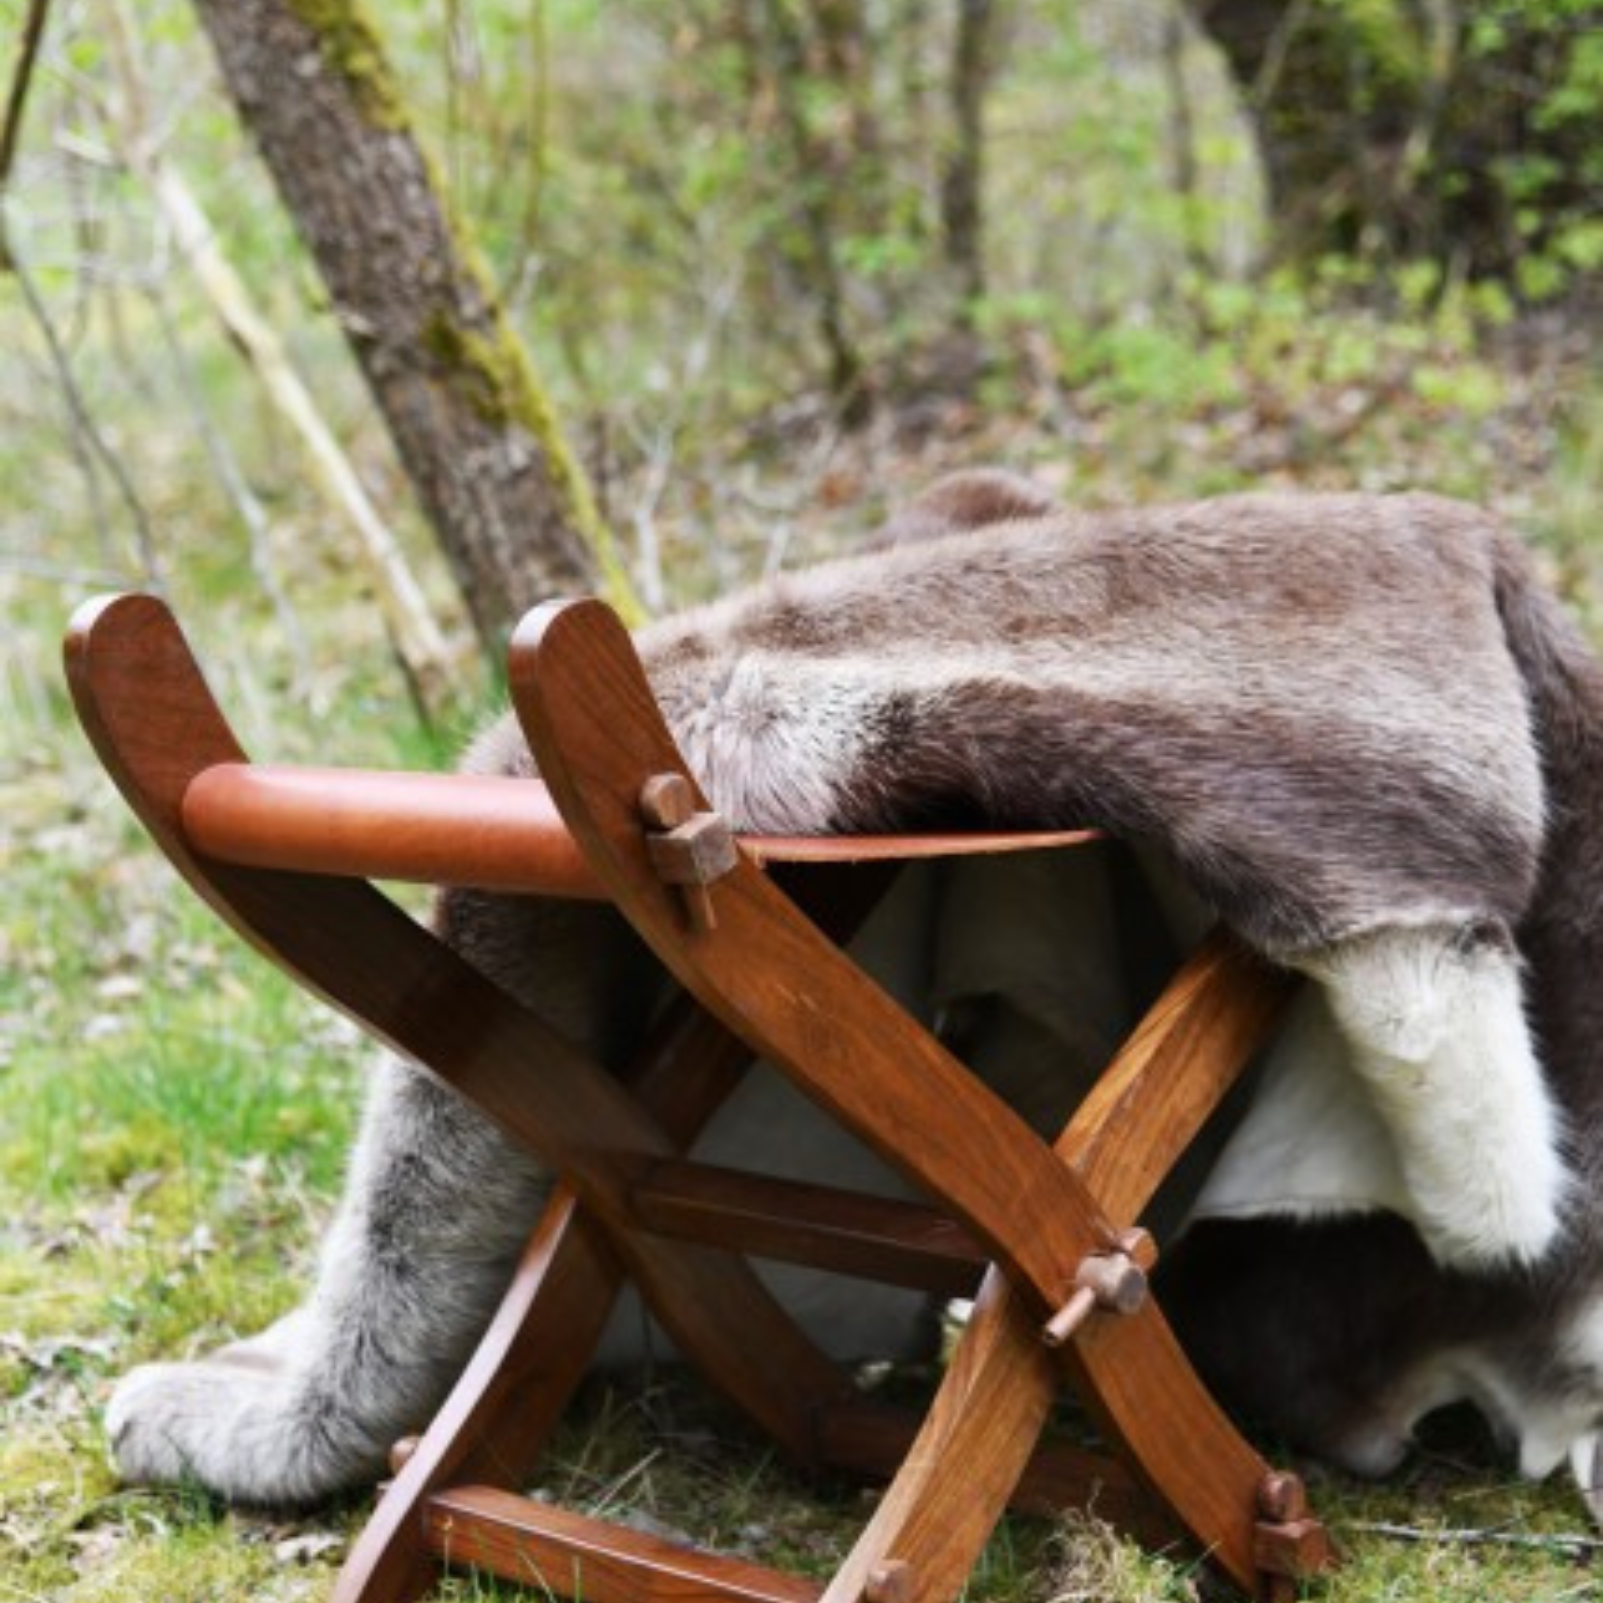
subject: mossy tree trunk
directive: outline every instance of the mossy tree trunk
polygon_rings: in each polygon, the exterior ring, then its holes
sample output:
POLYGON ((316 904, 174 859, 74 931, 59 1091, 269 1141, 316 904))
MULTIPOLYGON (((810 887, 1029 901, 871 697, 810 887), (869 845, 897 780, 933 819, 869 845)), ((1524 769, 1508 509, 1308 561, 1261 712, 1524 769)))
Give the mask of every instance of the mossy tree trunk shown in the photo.
POLYGON ((487 649, 497 650, 524 609, 547 596, 593 590, 605 537, 588 488, 460 220, 452 218, 409 122, 404 100, 360 0, 194 0, 232 95, 321 274, 333 304, 487 649))
POLYGON ((1599 250, 1594 226, 1603 196, 1603 5, 1594 0, 1466 0, 1446 8, 1419 0, 1184 0, 1191 14, 1221 50, 1256 130, 1279 254, 1296 261, 1333 253, 1382 261, 1429 260, 1469 276, 1514 279, 1538 256, 1579 257, 1599 250))

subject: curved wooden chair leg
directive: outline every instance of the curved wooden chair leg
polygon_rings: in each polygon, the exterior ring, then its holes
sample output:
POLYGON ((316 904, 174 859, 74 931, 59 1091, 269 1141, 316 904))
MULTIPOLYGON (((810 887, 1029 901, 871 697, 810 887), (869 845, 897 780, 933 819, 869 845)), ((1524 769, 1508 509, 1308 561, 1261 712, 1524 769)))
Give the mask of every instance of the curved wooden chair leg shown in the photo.
POLYGON ((1046 1318, 1072 1296, 1077 1268, 1088 1255, 1117 1247, 1120 1235, 1071 1168, 1053 1159, 1022 1119, 982 1085, 798 912, 755 864, 740 857, 711 889, 717 928, 688 919, 674 887, 658 876, 640 810, 642 777, 678 776, 698 809, 706 806, 667 729, 625 630, 608 608, 593 601, 546 606, 529 615, 514 637, 509 663, 514 702, 556 804, 612 899, 683 986, 907 1178, 958 1212, 1046 1318), (590 711, 599 696, 609 709, 605 720, 590 711))
MULTIPOLYGON (((1080 1263, 1123 1242, 1111 1219, 1133 1220, 1279 1012, 1289 984, 1221 937, 1194 958, 1070 1127, 1054 1154, 808 926, 751 864, 736 860, 692 909, 679 904, 642 838, 642 775, 671 775, 704 810, 621 626, 606 608, 583 602, 542 608, 520 628, 511 653, 514 700, 559 809, 609 893, 683 984, 914 1181, 955 1209, 1007 1271, 1010 1287, 1035 1321, 1067 1304, 1080 1263), (603 722, 588 715, 586 690, 604 693, 611 716, 603 722)), ((1255 1591, 1260 1582, 1258 1494, 1269 1472, 1203 1390, 1155 1306, 1149 1302, 1125 1318, 1092 1318, 1061 1361, 1104 1427, 1153 1490, 1240 1585, 1255 1591)), ((1002 1353, 1029 1321, 1000 1320, 979 1339, 1002 1353)), ((1030 1368, 1016 1339, 1008 1365, 1030 1368)), ((927 1489, 911 1501, 913 1520, 931 1494, 927 1489)), ((1021 1403, 1019 1439, 1033 1404, 1021 1403)))
POLYGON ((742 1259, 688 1243, 656 1238, 645 1251, 630 1233, 630 1187, 635 1171, 678 1153, 672 1138, 619 1083, 364 882, 236 866, 201 857, 189 847, 182 821, 183 796, 198 773, 217 763, 245 760, 168 610, 151 597, 127 596, 80 611, 67 637, 68 676, 80 716, 105 765, 154 838, 197 892, 247 941, 378 1039, 459 1090, 571 1185, 587 1207, 612 1226, 616 1249, 674 1341, 712 1370, 715 1379, 800 1464, 816 1461, 816 1418, 820 1402, 849 1388, 847 1377, 793 1323, 742 1259))
MULTIPOLYGON (((625 1276, 604 1232, 586 1219, 570 1189, 559 1185, 547 1205, 499 1308, 462 1376, 388 1488, 341 1570, 332 1603, 412 1603, 438 1578, 439 1562, 423 1536, 427 1498, 450 1483, 519 1488, 531 1477, 554 1427, 584 1377, 625 1276)), ((750 1050, 687 999, 680 998, 625 1077, 679 1145, 687 1144, 727 1096, 751 1060, 750 1050)))
MULTIPOLYGON (((1227 933, 1213 935, 1182 967, 1075 1115, 1055 1149, 1063 1161, 1073 1164, 1115 1217, 1135 1218, 1283 1012, 1297 982, 1265 964, 1227 933)), ((1243 1589, 1254 1595, 1276 1584, 1272 1566, 1285 1561, 1312 1572, 1326 1563, 1322 1531, 1309 1531, 1300 1553, 1265 1541, 1263 1491, 1272 1471, 1231 1425, 1201 1383, 1153 1300, 1131 1315, 1089 1321, 1062 1358, 1080 1393, 1111 1439, 1120 1442, 1129 1465, 1243 1589)))
POLYGON ((555 1194, 526 1250, 496 1316, 445 1404, 387 1488, 342 1568, 331 1603, 412 1603, 439 1581, 440 1562, 425 1541, 423 1523, 429 1497, 440 1488, 459 1483, 514 1487, 526 1480, 588 1368, 624 1277, 600 1233, 587 1224, 573 1194, 564 1188, 555 1194))
MULTIPOLYGON (((1062 1373, 1022 1299, 993 1271, 916 1446, 831 1589, 826 1603, 854 1603, 889 1566, 909 1566, 903 1577, 917 1599, 951 1597, 969 1573, 1037 1442, 1062 1373)), ((1291 985, 1226 937, 1206 943, 1171 981, 1064 1132, 1056 1151, 1079 1168, 1116 1217, 1138 1218, 1155 1189, 1278 1018, 1291 985)), ((1092 1320, 1062 1358, 1081 1395, 1155 1497, 1245 1590, 1255 1594, 1262 1585, 1258 1536, 1260 1489, 1268 1470, 1213 1405, 1151 1305, 1131 1318, 1092 1320)))
POLYGON ((1039 1441, 1060 1382, 1057 1367, 1039 1339, 1039 1328, 998 1270, 990 1271, 919 1434, 870 1521, 826 1590, 822 1603, 905 1603, 941 1603, 959 1596, 1039 1441))

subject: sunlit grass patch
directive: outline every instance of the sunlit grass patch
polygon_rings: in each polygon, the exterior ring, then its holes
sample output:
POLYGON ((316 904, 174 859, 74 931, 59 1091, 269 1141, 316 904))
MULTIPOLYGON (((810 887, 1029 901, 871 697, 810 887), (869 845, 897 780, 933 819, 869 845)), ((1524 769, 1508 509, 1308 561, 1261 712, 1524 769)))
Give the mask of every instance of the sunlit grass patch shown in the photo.
POLYGON ((218 931, 193 929, 185 941, 185 915, 177 911, 136 957, 116 946, 124 930, 98 933, 107 955, 103 964, 78 955, 76 984, 65 994, 56 975, 38 974, 23 980, 23 1016, 14 1022, 5 1073, 10 1093, 0 1114, 0 1159, 7 1181, 41 1202, 68 1203, 90 1188, 120 1188, 141 1170, 182 1171, 194 1185, 218 1177, 229 1162, 249 1156, 292 1157, 317 1186, 331 1185, 350 1132, 350 1109, 361 1048, 274 971, 240 951, 214 946, 218 931), (78 1042, 66 1046, 75 1025, 78 1042))
MULTIPOLYGON (((132 1599, 159 1599, 161 1603, 218 1603, 225 1599, 250 1599, 252 1603, 315 1603, 326 1596, 349 1537, 342 1526, 336 1529, 299 1527, 264 1518, 229 1514, 199 1494, 182 1491, 157 1493, 131 1492, 109 1494, 84 1511, 60 1544, 52 1569, 69 1580, 49 1595, 81 1603, 126 1603, 132 1599)), ((26 1569, 16 1584, 27 1586, 26 1569)))

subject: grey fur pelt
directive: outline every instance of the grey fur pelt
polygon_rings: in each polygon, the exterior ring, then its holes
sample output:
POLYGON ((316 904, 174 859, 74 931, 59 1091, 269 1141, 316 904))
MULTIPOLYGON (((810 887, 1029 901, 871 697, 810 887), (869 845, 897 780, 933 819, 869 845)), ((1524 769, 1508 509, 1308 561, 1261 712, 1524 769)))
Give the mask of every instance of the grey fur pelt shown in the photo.
MULTIPOLYGON (((1252 944, 1317 981, 1304 1034, 1358 1090, 1361 1186, 1335 1132, 1305 1172, 1339 1176, 1334 1191, 1254 1213, 1264 1177, 1231 1170, 1236 1218, 1201 1220, 1174 1254, 1173 1297, 1205 1366, 1238 1406, 1354 1464, 1386 1468, 1420 1412, 1451 1395, 1471 1395, 1516 1435, 1533 1473, 1567 1450, 1588 1478, 1603 1393, 1603 1330, 1593 1334, 1599 1256, 1595 967, 1603 690, 1597 668, 1512 537, 1484 512, 1429 496, 1250 497, 1133 512, 1075 515, 1009 475, 979 473, 947 481, 891 523, 868 554, 779 581, 643 632, 639 647, 671 727, 714 802, 740 828, 799 833, 1096 823, 1142 848, 1252 944), (1352 1321, 1301 1319, 1289 1344, 1281 1317, 1355 1298, 1376 1312, 1355 1343, 1352 1321), (1230 1286, 1254 1297, 1252 1319, 1233 1322, 1230 1286), (1542 1414, 1537 1433, 1508 1420, 1522 1408, 1542 1414), (1354 1282, 1355 1251, 1375 1278, 1354 1282)), ((380 1079, 316 1288, 304 1310, 255 1341, 199 1364, 137 1370, 119 1389, 108 1419, 124 1473, 145 1480, 191 1474, 229 1496, 303 1501, 373 1472, 391 1438, 423 1420, 485 1317, 544 1187, 538 1171, 434 1083, 394 1065, 380 1079)), ((460 892, 441 899, 442 935, 591 1051, 617 1062, 651 983, 637 948, 597 909, 553 909, 460 892)), ((528 773, 529 755, 510 720, 476 743, 470 768, 528 773)))

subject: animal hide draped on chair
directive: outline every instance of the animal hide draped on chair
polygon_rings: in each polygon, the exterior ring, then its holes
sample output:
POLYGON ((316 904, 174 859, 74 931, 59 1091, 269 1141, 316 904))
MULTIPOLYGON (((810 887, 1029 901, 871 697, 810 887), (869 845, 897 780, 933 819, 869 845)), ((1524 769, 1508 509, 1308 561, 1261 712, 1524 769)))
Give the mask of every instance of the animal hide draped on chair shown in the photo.
MULTIPOLYGON (((1002 519, 942 538, 939 510, 950 501, 971 524, 985 499, 966 478, 913 510, 919 539, 803 574, 647 631, 640 648, 671 727, 714 802, 742 830, 819 833, 973 826, 1028 828, 1097 823, 1161 861, 1256 948, 1317 978, 1397 1153, 1368 1176, 1367 1204, 1403 1205, 1442 1262, 1465 1266, 1539 1257, 1552 1242, 1562 1182, 1555 1119, 1523 1018, 1513 933, 1533 905, 1545 836, 1541 747, 1574 719, 1564 676, 1576 644, 1530 579, 1521 551, 1482 513, 1434 498, 1244 498, 1152 512, 1078 516, 998 496, 1002 519)), ((490 767, 528 766, 510 726, 481 755, 490 767)), ((1214 1193, 1220 1212, 1251 1204, 1235 1181, 1214 1193)))
MULTIPOLYGON (((1009 867, 938 881, 938 939, 916 986, 956 1039, 1027 1065, 1096 1058, 1100 1014, 1083 1003, 1115 965, 1084 938, 1138 902, 1186 938, 1211 916, 1313 981, 1261 1070, 1256 1098, 1203 1182, 1190 1226, 1166 1244, 1164 1301, 1208 1381, 1243 1415, 1365 1470, 1394 1464, 1421 1412, 1459 1396, 1476 1401, 1539 1474, 1568 1453, 1589 1490, 1603 1405, 1603 1077, 1594 1068, 1603 1010, 1595 985, 1603 920, 1603 675, 1511 536, 1484 512, 1427 496, 1256 496, 1133 512, 1075 515, 1010 475, 977 473, 946 481, 891 523, 877 548, 649 628, 638 645, 671 728, 714 803, 739 828, 780 834, 1100 825, 1133 848, 1145 877, 1075 886, 1101 910, 1089 926, 1062 916, 1058 882, 1009 867), (999 896, 1040 935, 1032 951, 998 967, 983 935, 999 896)), ((159 1366, 129 1376, 107 1416, 125 1472, 139 1479, 188 1473, 233 1496, 306 1498, 356 1476, 420 1418, 473 1332, 466 1312, 448 1332, 411 1313, 437 1303, 488 1314, 492 1270, 513 1252, 539 1177, 442 1092, 396 1068, 380 1081, 313 1298, 251 1347, 252 1377, 235 1364, 159 1366), (444 1249, 431 1234, 448 1211, 463 1245, 444 1249), (400 1215, 417 1195, 434 1197, 426 1218, 400 1215)), ((447 891, 436 915, 443 936, 588 1049, 617 1060, 620 987, 639 983, 637 961, 603 941, 599 913, 447 891)), ((531 772, 530 756, 510 719, 482 737, 468 763, 481 772, 531 772)))
MULTIPOLYGON (((804 573, 646 631, 641 653, 674 733, 716 804, 741 828, 797 833, 1097 824, 1137 846, 1254 946, 1315 980, 1273 1055, 1254 1107, 1209 1179, 1169 1278, 1200 1363, 1236 1406, 1360 1469, 1394 1464, 1418 1415, 1457 1396, 1475 1399, 1539 1474, 1569 1450, 1586 1484, 1603 1395, 1603 1317, 1597 1305, 1593 957, 1603 893, 1595 819, 1603 744, 1603 679, 1516 540, 1487 513, 1429 496, 1254 496, 1135 512, 1074 515, 1005 475, 948 480, 902 517, 874 554, 804 573), (1573 1174, 1561 1154, 1565 1125, 1575 1142, 1573 1174)), ((526 761, 506 730, 480 754, 493 767, 526 761)))

